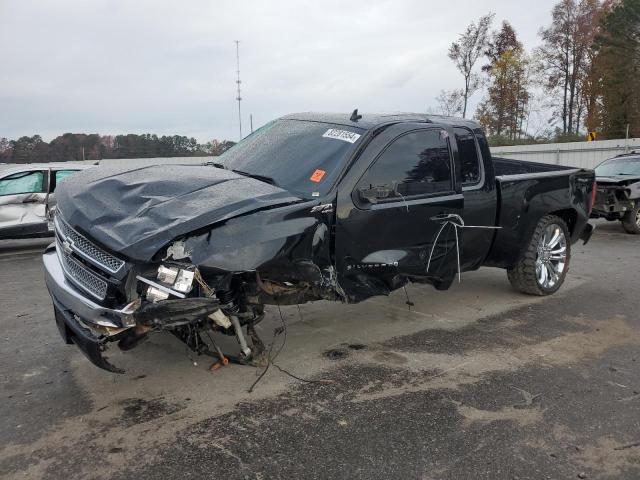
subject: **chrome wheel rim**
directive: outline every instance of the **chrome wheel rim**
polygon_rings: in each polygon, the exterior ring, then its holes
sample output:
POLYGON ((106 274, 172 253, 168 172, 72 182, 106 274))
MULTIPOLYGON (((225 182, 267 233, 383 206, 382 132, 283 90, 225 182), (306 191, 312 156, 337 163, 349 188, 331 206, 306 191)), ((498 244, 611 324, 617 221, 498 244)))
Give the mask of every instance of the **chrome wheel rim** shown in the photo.
POLYGON ((544 231, 540 242, 538 248, 536 263, 536 273, 538 284, 542 287, 546 289, 554 288, 559 282, 566 267, 567 253, 567 240, 563 229, 554 223, 546 227, 544 231))
POLYGON ((636 213, 636 224, 640 229, 640 208, 636 213))

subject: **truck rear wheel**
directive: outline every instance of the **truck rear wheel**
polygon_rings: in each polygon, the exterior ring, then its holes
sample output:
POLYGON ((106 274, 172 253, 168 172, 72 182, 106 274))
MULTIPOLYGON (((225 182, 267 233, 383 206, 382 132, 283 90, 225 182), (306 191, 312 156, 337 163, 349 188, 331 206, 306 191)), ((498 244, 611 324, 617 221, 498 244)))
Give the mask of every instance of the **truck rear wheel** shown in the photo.
POLYGON ((632 234, 640 234, 640 206, 636 206, 634 209, 626 212, 621 222, 626 232, 632 234))
POLYGON ((545 215, 539 222, 526 249, 516 264, 507 270, 508 277, 513 287, 524 293, 542 296, 550 295, 556 292, 563 283, 569 268, 571 253, 571 247, 569 230, 564 220, 557 216, 551 215, 545 215))

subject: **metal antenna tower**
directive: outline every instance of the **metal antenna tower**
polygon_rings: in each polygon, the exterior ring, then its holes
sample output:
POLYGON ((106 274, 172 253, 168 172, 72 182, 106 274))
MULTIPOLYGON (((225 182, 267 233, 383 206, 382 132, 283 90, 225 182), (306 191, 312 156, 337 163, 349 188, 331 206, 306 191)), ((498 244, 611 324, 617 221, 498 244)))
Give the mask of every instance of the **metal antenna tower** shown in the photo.
POLYGON ((237 87, 237 95, 236 99, 238 102, 238 112, 239 128, 240 140, 243 138, 242 133, 242 129, 241 106, 241 88, 240 86, 241 82, 240 78, 239 49, 239 43, 241 43, 237 40, 235 41, 236 45, 237 69, 237 81, 236 79, 237 87))

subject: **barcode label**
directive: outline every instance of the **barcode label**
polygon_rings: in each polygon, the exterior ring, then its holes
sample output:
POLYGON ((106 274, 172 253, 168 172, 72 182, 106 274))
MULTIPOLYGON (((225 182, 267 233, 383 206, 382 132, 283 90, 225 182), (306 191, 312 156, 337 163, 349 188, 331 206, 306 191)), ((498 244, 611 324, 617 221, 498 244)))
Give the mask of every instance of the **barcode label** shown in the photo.
POLYGON ((350 143, 355 143, 359 139, 361 135, 348 131, 336 129, 330 129, 322 135, 325 138, 330 138, 344 141, 350 143))

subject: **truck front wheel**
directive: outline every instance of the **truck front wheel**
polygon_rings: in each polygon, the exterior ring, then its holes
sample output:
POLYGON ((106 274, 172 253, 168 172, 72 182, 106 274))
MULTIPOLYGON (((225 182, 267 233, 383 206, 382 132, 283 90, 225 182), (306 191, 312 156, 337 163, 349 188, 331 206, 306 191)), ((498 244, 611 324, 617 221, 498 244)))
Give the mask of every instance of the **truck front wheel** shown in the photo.
POLYGON ((551 295, 557 291, 563 283, 569 268, 571 253, 571 247, 569 230, 564 220, 557 216, 551 215, 545 215, 539 222, 526 249, 516 264, 507 270, 508 277, 513 287, 524 293, 542 296, 551 295))
POLYGON ((632 210, 627 211, 621 221, 624 229, 627 233, 634 234, 640 234, 640 206, 637 206, 632 210))

